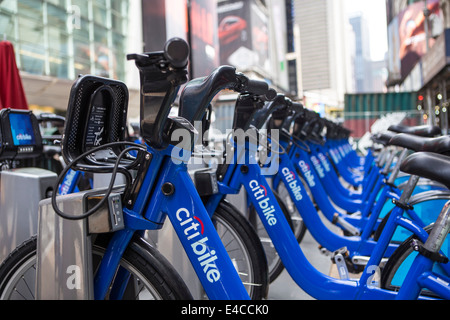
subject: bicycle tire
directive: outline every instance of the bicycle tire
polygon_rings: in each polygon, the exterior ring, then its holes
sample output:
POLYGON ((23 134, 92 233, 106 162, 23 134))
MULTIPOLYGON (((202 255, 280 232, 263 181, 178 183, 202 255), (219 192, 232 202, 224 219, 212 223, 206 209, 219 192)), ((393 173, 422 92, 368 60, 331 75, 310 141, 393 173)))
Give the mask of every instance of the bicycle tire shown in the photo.
MULTIPOLYGON (((416 241, 420 244, 424 244, 419 240, 417 235, 411 235, 410 237, 400 244, 398 248, 394 251, 388 260, 386 264, 382 270, 380 277, 380 284, 381 288, 396 291, 400 290, 400 281, 402 284, 402 277, 399 281, 397 278, 393 284, 397 272, 402 265, 409 258, 411 262, 413 257, 418 253, 412 249, 412 241, 416 241), (414 256, 411 256, 412 253, 414 256)), ((423 288, 421 295, 433 297, 437 297, 437 295, 430 291, 423 288)), ((427 226, 423 229, 428 233, 430 233, 432 229, 432 225, 427 226)))
POLYGON ((226 240, 218 229, 219 235, 224 243, 225 248, 230 256, 252 300, 261 300, 267 297, 269 286, 268 267, 265 252, 258 236, 254 228, 242 213, 237 210, 228 200, 223 199, 220 203, 211 219, 216 227, 218 223, 226 223, 230 234, 230 237, 238 240, 242 248, 239 250, 245 250, 244 254, 248 255, 247 263, 251 270, 241 273, 239 263, 246 263, 244 262, 238 262, 234 255, 238 249, 231 246, 231 240, 226 240))
MULTIPOLYGON (((184 282, 169 262, 156 250, 139 237, 135 236, 125 251, 120 263, 120 267, 130 268, 134 268, 134 274, 140 282, 150 285, 156 299, 169 300, 189 300, 193 297, 184 282)), ((14 298, 12 297, 27 299, 27 298, 34 299, 33 282, 23 284, 27 292, 18 294, 17 290, 12 294, 12 289, 22 285, 19 279, 23 282, 28 280, 28 276, 31 275, 30 279, 35 279, 35 265, 37 257, 37 237, 35 236, 26 241, 11 253, 0 266, 0 299, 14 298), (27 274, 18 274, 22 271, 28 271, 27 274), (31 268, 28 270, 22 270, 27 267, 31 268), (9 297, 4 296, 11 293, 9 297)), ((93 253, 98 255, 104 253, 105 247, 103 241, 98 241, 93 246, 93 253)), ((100 240, 105 238, 99 237, 100 240)))

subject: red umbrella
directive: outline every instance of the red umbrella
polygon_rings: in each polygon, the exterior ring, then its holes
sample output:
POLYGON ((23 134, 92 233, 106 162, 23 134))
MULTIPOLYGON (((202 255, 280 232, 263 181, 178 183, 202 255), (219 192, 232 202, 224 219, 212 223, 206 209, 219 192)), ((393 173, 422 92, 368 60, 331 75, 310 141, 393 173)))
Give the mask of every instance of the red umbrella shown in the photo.
POLYGON ((0 108, 28 109, 28 105, 23 87, 18 68, 17 68, 13 46, 11 42, 7 41, 0 41, 0 108))

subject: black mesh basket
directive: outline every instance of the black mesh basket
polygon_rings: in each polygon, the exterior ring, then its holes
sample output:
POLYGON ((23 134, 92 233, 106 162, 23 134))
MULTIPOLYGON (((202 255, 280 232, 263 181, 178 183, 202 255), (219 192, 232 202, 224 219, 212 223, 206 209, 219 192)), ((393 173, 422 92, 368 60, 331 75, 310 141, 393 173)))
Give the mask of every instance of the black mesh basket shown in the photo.
MULTIPOLYGON (((63 137, 62 138, 62 154, 67 164, 72 161, 77 157, 95 147, 112 142, 124 141, 125 139, 128 99, 128 89, 124 83, 120 81, 89 75, 79 77, 72 87, 70 94, 63 137)), ((110 148, 87 158, 81 162, 88 165, 100 165, 103 163, 114 160, 124 147, 118 147, 110 148)))

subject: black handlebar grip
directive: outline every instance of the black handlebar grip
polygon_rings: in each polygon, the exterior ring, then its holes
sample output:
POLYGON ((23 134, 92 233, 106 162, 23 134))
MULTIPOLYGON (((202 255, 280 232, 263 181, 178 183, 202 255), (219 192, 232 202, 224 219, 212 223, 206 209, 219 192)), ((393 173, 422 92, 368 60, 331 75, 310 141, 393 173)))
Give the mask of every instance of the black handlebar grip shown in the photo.
POLYGON ((189 53, 190 51, 189 46, 186 41, 180 38, 172 38, 167 41, 164 48, 164 55, 170 64, 175 68, 183 68, 187 65, 189 57, 189 53))
POLYGON ((293 102, 292 103, 291 108, 294 112, 299 113, 301 113, 304 109, 303 105, 301 103, 293 102))
POLYGON ((257 80, 253 80, 249 79, 246 86, 246 91, 247 91, 254 94, 261 95, 265 95, 268 93, 269 89, 268 84, 264 81, 257 80))
POLYGON ((276 95, 277 97, 277 91, 272 88, 270 88, 267 92, 266 94, 265 92, 265 96, 267 100, 271 100, 275 99, 276 95))

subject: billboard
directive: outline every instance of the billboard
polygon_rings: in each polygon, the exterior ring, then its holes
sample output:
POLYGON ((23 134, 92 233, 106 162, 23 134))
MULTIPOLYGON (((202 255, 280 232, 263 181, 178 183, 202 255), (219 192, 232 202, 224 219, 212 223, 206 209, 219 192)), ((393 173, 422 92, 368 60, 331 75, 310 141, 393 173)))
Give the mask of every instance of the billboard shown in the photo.
POLYGON ((217 6, 216 1, 206 0, 142 0, 143 28, 143 36, 145 51, 161 51, 165 42, 172 37, 179 37, 188 41, 191 48, 190 71, 191 71, 190 78, 202 77, 210 74, 212 70, 219 66, 219 45, 217 33, 217 6))
POLYGON ((188 31, 187 22, 187 0, 154 0, 150 1, 142 0, 142 14, 143 32, 144 50, 148 52, 151 51, 161 51, 166 41, 173 37, 179 37, 187 40, 188 31))
POLYGON ((190 0, 189 13, 190 36, 191 54, 191 66, 192 78, 195 78, 209 75, 212 71, 220 65, 219 50, 219 39, 217 30, 218 26, 217 17, 217 5, 216 1, 206 0, 190 0))
MULTIPOLYGON (((415 65, 426 52, 427 48, 425 28, 425 18, 424 13, 425 5, 423 1, 419 1, 410 5, 398 15, 398 32, 399 40, 398 55, 401 62, 401 77, 403 78, 407 76, 415 65)), ((427 7, 430 12, 429 22, 429 47, 433 45, 435 40, 432 38, 435 32, 432 28, 438 28, 442 20, 440 16, 439 0, 429 0, 427 3, 427 7)))
POLYGON ((235 66, 239 69, 244 70, 256 66, 266 71, 270 71, 269 52, 269 40, 268 19, 267 15, 264 11, 265 7, 253 0, 249 1, 237 0, 219 1, 218 8, 218 29, 220 48, 220 63, 235 66))
POLYGON ((389 49, 387 58, 388 58, 387 64, 388 68, 389 76, 389 82, 394 83, 402 79, 401 70, 401 60, 399 54, 400 43, 398 25, 398 16, 395 16, 388 25, 387 29, 388 37, 388 47, 389 49))

